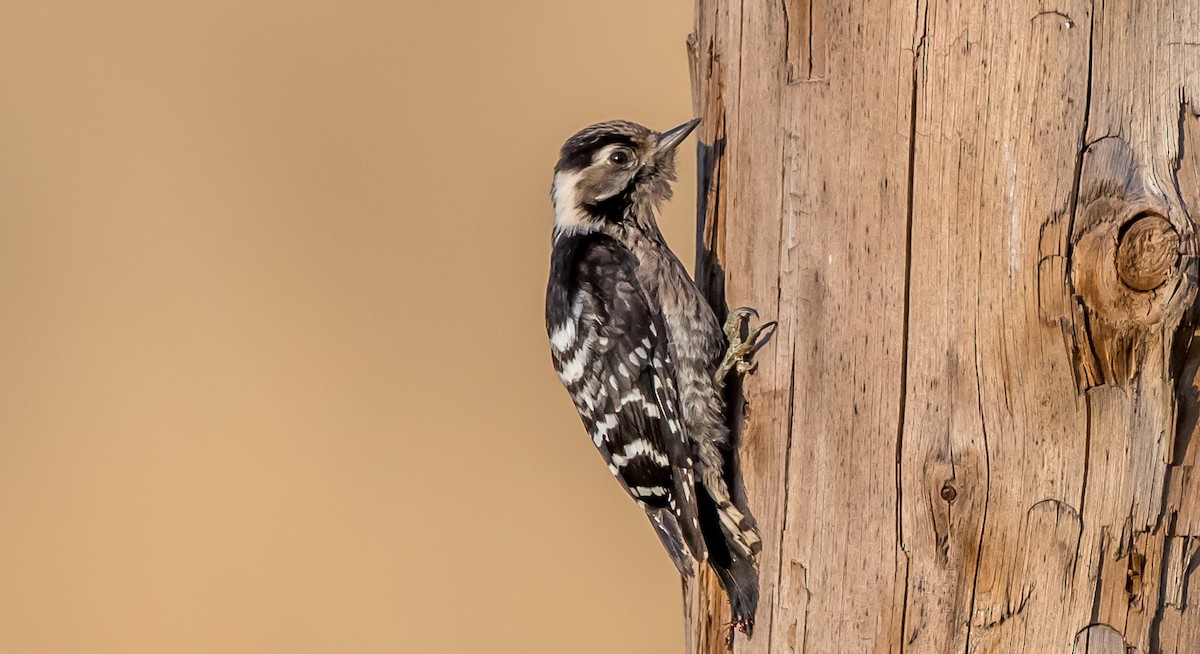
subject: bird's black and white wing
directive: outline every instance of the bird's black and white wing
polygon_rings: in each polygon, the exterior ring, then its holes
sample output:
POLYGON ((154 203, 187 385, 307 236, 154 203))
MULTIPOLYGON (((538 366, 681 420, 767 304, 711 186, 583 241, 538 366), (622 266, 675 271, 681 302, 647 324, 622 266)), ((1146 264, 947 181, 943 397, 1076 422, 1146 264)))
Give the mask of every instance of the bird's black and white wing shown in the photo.
POLYGON ((692 575, 692 560, 704 560, 707 551, 698 520, 693 455, 680 414, 680 404, 667 347, 667 334, 660 314, 652 306, 636 279, 636 257, 613 239, 597 234, 560 236, 555 245, 547 301, 547 325, 555 367, 572 398, 592 440, 616 478, 647 513, 681 574, 692 575))

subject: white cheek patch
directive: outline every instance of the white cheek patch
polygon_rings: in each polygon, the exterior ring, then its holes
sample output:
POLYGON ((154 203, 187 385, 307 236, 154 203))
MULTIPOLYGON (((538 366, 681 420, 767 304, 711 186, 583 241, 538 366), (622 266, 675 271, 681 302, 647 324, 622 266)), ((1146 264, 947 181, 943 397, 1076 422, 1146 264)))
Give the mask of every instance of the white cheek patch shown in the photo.
POLYGON ((581 172, 564 172, 555 173, 552 195, 555 209, 555 226, 557 231, 574 231, 585 230, 590 226, 597 224, 582 208, 579 203, 577 193, 577 187, 583 177, 581 172))

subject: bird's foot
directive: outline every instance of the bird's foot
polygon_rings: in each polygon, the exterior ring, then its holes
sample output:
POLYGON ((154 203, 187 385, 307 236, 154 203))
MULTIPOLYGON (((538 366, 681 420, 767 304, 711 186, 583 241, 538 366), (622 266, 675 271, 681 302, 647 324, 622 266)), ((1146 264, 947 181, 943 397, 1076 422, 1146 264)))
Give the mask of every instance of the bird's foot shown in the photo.
POLYGON ((731 311, 724 326, 724 331, 729 345, 715 374, 716 381, 721 384, 732 369, 736 369, 740 375, 753 371, 757 364, 749 359, 764 331, 777 326, 776 321, 770 321, 748 332, 744 340, 741 335, 743 326, 748 326, 750 317, 758 317, 757 311, 748 307, 739 307, 731 311))
POLYGON ((731 622, 723 624, 721 629, 726 631, 725 643, 726 647, 732 648, 734 638, 737 631, 739 631, 745 635, 749 635, 749 630, 753 625, 753 621, 743 618, 731 620, 731 622))

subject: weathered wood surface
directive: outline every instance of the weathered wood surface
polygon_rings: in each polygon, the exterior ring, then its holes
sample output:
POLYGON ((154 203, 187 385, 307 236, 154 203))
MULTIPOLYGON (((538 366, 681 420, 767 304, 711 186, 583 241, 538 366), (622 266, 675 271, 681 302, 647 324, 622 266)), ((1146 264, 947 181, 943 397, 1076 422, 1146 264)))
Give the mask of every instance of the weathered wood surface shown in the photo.
MULTIPOLYGON (((1196 213, 1200 204, 1200 0, 1024 0, 884 2, 698 0, 696 30, 689 44, 701 134, 701 282, 731 305, 752 305, 781 324, 743 388, 742 453, 748 496, 764 532, 763 595, 755 637, 735 640, 734 651, 747 653, 896 652, 1200 652, 1200 438, 1200 339, 1193 339, 1197 323, 1196 213)), ((713 578, 703 578, 689 601, 691 649, 723 653, 726 607, 713 578)))

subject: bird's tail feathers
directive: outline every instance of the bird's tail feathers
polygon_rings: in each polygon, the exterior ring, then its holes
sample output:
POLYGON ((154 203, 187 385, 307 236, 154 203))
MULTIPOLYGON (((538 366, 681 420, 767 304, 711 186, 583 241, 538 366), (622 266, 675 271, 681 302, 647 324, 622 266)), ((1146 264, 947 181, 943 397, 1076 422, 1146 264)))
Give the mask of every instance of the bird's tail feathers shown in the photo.
POLYGON ((692 553, 684 540, 682 531, 675 515, 669 509, 663 508, 647 512, 657 535, 682 576, 691 577, 694 573, 692 553))
POLYGON ((709 554, 708 561, 729 598, 734 625, 749 636, 752 632, 759 596, 759 581, 756 556, 761 549, 761 538, 752 517, 734 504, 722 480, 715 492, 706 484, 699 486, 698 501, 709 554))
POLYGON ((736 470, 735 462, 729 460, 716 444, 709 442, 700 444, 700 456, 703 466, 700 472, 700 479, 715 510, 715 515, 732 546, 745 557, 754 560, 761 549, 761 538, 754 520, 749 511, 738 506, 722 473, 725 470, 736 470))
POLYGON ((759 595, 759 584, 758 571, 754 560, 734 555, 727 561, 722 562, 710 557, 709 562, 717 576, 729 599, 733 625, 748 636, 752 636, 759 595))
POLYGON ((736 549, 743 558, 755 560, 761 548, 761 538, 754 520, 744 513, 730 500, 730 499, 714 500, 717 514, 723 531, 732 548, 736 549))

